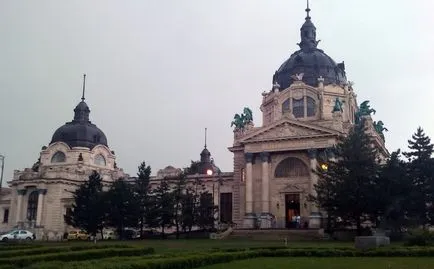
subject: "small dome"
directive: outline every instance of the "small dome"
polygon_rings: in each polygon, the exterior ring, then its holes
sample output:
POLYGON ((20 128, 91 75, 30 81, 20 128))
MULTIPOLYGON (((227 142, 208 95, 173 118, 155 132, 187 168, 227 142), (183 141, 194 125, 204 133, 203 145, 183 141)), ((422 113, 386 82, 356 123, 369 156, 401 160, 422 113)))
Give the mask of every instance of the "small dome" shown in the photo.
POLYGON ((97 145, 103 145, 108 146, 106 136, 96 125, 91 123, 89 119, 90 110, 87 104, 85 103, 83 98, 81 102, 78 104, 74 110, 74 119, 57 129, 53 135, 52 139, 50 143, 63 142, 67 144, 71 147, 86 147, 90 149, 94 148, 97 145))

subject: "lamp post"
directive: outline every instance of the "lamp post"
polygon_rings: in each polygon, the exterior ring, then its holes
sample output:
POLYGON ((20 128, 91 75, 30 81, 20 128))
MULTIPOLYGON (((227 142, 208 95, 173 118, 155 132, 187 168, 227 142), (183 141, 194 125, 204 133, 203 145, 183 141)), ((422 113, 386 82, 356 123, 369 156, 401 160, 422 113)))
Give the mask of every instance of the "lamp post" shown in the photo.
POLYGON ((2 188, 3 177, 4 171, 4 162, 5 156, 0 154, 0 159, 2 163, 1 165, 1 169, 0 184, 0 191, 2 188))

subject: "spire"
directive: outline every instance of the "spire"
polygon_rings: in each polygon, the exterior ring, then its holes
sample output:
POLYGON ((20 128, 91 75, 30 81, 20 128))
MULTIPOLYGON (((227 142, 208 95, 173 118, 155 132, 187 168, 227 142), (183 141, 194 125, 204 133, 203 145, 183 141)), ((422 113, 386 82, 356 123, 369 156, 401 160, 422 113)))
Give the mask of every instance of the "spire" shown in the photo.
POLYGON ((85 123, 89 122, 89 118, 90 110, 88 106, 84 100, 85 100, 85 86, 86 74, 83 74, 83 80, 82 95, 81 102, 75 107, 74 112, 74 120, 72 121, 85 123))
POLYGON ((305 10, 307 14, 306 19, 306 20, 310 20, 310 14, 309 14, 311 10, 309 7, 309 0, 307 0, 307 8, 305 10))
POLYGON ((206 150, 207 146, 207 128, 205 128, 205 142, 204 147, 206 150))
POLYGON ((310 13, 311 10, 309 4, 309 0, 307 0, 306 15, 305 21, 300 30, 301 40, 302 41, 298 44, 303 51, 308 51, 312 50, 316 48, 319 41, 316 40, 316 28, 312 22, 311 20, 310 13))
POLYGON ((82 92, 82 96, 81 100, 84 101, 85 99, 85 88, 86 74, 83 74, 83 83, 82 92))

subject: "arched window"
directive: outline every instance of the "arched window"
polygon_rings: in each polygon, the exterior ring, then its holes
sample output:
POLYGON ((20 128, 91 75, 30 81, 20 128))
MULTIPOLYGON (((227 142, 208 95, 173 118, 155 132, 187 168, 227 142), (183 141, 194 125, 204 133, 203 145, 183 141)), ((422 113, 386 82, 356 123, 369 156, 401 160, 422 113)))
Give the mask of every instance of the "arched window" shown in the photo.
POLYGON ((99 166, 106 166, 106 161, 103 155, 101 154, 99 154, 95 157, 94 162, 95 164, 99 166))
POLYGON ((51 161, 52 163, 56 163, 65 162, 66 160, 66 156, 63 152, 59 151, 58 151, 52 156, 51 161))
POLYGON ((285 100, 282 104, 282 114, 284 114, 290 111, 290 99, 285 100))
POLYGON ((295 118, 299 118, 304 117, 304 98, 300 98, 302 99, 293 99, 293 114, 295 118))
POLYGON ((314 99, 310 97, 306 97, 307 103, 307 117, 310 117, 315 116, 316 112, 316 106, 315 101, 314 99))
POLYGON ((280 162, 277 166, 275 170, 275 177, 278 178, 299 177, 304 177, 309 176, 309 172, 308 168, 304 162, 297 158, 293 157, 289 157, 280 162))
POLYGON ((38 200, 39 192, 36 190, 29 194, 28 200, 27 215, 27 220, 31 221, 36 220, 38 205, 38 200))

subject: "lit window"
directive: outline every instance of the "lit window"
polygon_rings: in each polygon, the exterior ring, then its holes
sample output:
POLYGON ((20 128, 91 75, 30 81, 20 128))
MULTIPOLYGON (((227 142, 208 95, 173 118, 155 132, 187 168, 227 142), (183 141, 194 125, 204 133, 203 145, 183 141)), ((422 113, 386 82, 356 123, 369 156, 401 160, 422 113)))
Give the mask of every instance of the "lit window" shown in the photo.
POLYGON ((94 162, 95 164, 99 166, 106 166, 106 161, 103 155, 99 154, 95 157, 94 162))
POLYGON ((66 156, 63 152, 59 151, 58 151, 52 156, 51 161, 53 163, 58 163, 65 162, 66 160, 66 156))

